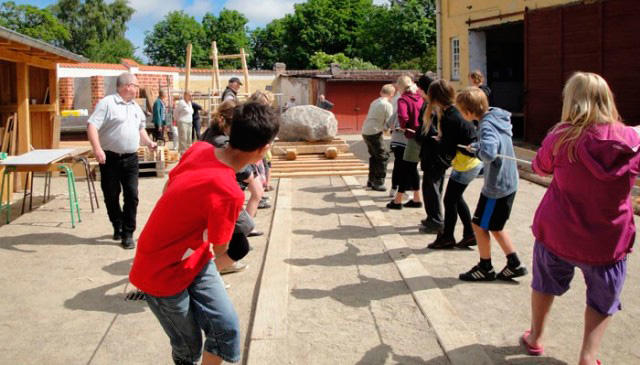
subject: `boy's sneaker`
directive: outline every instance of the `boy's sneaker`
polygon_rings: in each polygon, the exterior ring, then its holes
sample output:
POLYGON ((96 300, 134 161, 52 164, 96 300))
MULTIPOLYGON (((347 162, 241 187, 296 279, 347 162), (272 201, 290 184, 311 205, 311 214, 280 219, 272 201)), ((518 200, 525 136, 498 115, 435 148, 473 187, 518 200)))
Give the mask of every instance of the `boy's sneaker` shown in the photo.
POLYGON ((485 270, 478 265, 475 265, 470 271, 463 273, 459 275, 459 279, 465 281, 492 281, 496 279, 495 272, 492 267, 489 271, 485 270))
POLYGON ((514 278, 519 277, 526 275, 528 271, 525 266, 521 265, 516 268, 511 268, 507 265, 506 265, 501 272, 497 274, 496 278, 500 280, 503 280, 508 281, 514 278))
POLYGON ((242 271, 247 268, 248 265, 245 264, 241 262, 234 262, 233 264, 221 270, 220 273, 222 275, 242 271))

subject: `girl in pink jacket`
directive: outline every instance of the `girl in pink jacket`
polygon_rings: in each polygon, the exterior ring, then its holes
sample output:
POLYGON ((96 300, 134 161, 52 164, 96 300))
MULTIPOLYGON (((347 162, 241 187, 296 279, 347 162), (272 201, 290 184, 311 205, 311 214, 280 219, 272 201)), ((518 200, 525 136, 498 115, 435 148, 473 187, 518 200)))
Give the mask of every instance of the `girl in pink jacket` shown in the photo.
POLYGON ((532 230, 536 239, 533 256, 533 271, 531 308, 532 312, 531 328, 520 338, 530 355, 541 355, 545 322, 554 299, 568 290, 576 267, 582 271, 587 286, 584 337, 579 359, 581 365, 600 363, 596 356, 607 325, 612 315, 621 308, 620 297, 626 274, 626 256, 631 250, 635 236, 635 231, 630 193, 639 170, 640 158, 640 137, 637 130, 622 124, 611 92, 605 80, 597 74, 577 72, 567 81, 563 93, 562 121, 555 126, 545 138, 533 162, 533 170, 540 175, 553 175, 553 179, 535 214, 532 230))

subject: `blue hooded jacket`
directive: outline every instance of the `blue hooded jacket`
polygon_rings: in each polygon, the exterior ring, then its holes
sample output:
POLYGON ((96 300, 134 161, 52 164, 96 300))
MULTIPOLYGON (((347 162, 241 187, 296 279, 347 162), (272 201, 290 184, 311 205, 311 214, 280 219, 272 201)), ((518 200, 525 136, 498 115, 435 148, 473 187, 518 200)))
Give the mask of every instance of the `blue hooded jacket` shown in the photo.
POLYGON ((512 141, 512 125, 510 119, 511 113, 500 108, 492 107, 483 117, 479 124, 479 127, 477 135, 478 141, 470 145, 476 150, 476 154, 484 163, 484 182, 482 194, 489 198, 498 199, 509 195, 517 191, 519 175, 516 161, 509 159, 499 157, 496 155, 501 155, 515 157, 512 141))

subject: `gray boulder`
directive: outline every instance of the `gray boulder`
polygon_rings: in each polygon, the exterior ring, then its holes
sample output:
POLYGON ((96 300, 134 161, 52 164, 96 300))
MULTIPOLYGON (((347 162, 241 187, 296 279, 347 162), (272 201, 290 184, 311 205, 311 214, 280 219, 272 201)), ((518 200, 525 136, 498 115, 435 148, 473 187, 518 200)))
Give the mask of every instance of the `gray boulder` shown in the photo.
POLYGON ((331 112, 312 105, 304 105, 302 106, 296 106, 289 108, 286 112, 282 114, 280 130, 278 136, 281 141, 321 141, 333 139, 337 133, 337 121, 334 114, 331 112))

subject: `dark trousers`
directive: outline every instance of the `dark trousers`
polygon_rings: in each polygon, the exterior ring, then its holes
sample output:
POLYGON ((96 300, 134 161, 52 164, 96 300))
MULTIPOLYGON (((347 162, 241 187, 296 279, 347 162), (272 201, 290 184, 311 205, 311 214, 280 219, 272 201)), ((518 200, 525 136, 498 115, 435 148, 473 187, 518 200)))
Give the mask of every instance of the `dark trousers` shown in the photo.
POLYGON ((427 220, 433 222, 431 223, 442 225, 443 223, 441 204, 441 198, 443 189, 444 177, 444 171, 435 171, 424 171, 423 177, 422 188, 423 199, 425 204, 425 208, 427 215, 427 220))
POLYGON ((420 179, 418 171, 417 163, 410 162, 403 159, 405 148, 406 147, 395 145, 390 147, 394 155, 394 164, 392 172, 392 187, 397 188, 399 192, 403 193, 407 191, 418 191, 420 188, 420 179))
POLYGON ((137 153, 120 155, 106 150, 106 160, 105 164, 100 165, 101 181, 101 186, 109 218, 114 228, 122 230, 124 236, 131 237, 136 228, 136 217, 138 201, 138 174, 139 170, 137 153), (124 200, 124 204, 121 209, 120 202, 120 194, 122 190, 124 200))
POLYGON ((462 184, 450 179, 449 178, 445 192, 444 199, 445 216, 443 237, 453 239, 455 227, 458 215, 459 215, 464 227, 463 234, 464 239, 473 235, 471 216, 468 206, 464 199, 463 194, 468 185, 462 184))
POLYGON ((384 141, 382 136, 382 132, 374 135, 363 135, 364 142, 367 146, 370 157, 369 162, 369 174, 368 181, 374 185, 384 185, 386 174, 387 163, 389 158, 389 154, 384 146, 384 141))
POLYGON ((194 119, 192 123, 193 127, 192 137, 197 141, 198 140, 200 140, 200 134, 201 126, 200 119, 194 119))

